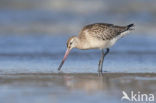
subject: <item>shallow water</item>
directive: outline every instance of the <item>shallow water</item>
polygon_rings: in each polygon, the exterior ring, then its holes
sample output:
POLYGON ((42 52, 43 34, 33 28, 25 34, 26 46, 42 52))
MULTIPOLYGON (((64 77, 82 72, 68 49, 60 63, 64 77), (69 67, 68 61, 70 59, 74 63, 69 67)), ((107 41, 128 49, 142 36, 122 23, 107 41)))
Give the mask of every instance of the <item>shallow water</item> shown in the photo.
MULTIPOLYGON (((33 103, 66 103, 72 102, 77 103, 83 103, 81 102, 90 103, 119 103, 123 102, 130 103, 126 100, 121 101, 121 97, 123 96, 122 91, 124 91, 130 96, 131 91, 132 91, 136 94, 140 93, 141 94, 145 94, 149 95, 150 94, 156 95, 156 87, 155 89, 156 81, 156 74, 150 74, 146 73, 146 74, 135 73, 131 74, 127 73, 105 73, 102 77, 98 77, 97 74, 84 74, 86 73, 80 74, 52 74, 54 73, 48 74, 39 74, 35 73, 37 74, 26 74, 4 75, 0 75, 0 92, 1 90, 0 97, 0 102, 3 103, 28 103, 26 102, 33 103)), ((155 102, 151 102, 149 103, 153 103, 155 102)))
MULTIPOLYGON (((0 74, 24 73, 55 73, 57 72, 57 68, 63 57, 66 47, 66 41, 68 37, 69 36, 57 36, 43 35, 39 36, 27 35, 22 36, 16 35, 18 36, 0 36, 0 74)), ((131 34, 123 38, 117 42, 118 43, 111 48, 110 49, 110 53, 106 56, 103 67, 104 71, 113 72, 128 72, 126 73, 132 72, 136 73, 137 72, 156 72, 156 50, 155 46, 156 42, 156 36, 138 35, 131 34)), ((100 57, 100 50, 83 50, 73 49, 70 54, 68 58, 62 68, 62 72, 69 73, 96 73, 97 71, 98 61, 100 57)))
MULTIPOLYGON (((64 54, 66 47, 66 41, 69 36, 63 36, 41 35, 40 36, 26 35, 21 36, 19 35, 14 36, 8 35, 1 35, 0 38, 0 97, 0 103, 42 103, 67 103, 71 102, 80 103, 84 102, 87 103, 121 103, 122 91, 125 91, 129 96, 132 91, 136 93, 148 94, 152 94, 156 95, 156 87, 155 89, 156 81, 156 50, 155 46, 156 42, 156 36, 141 35, 137 35, 131 34, 122 39, 118 41, 116 45, 112 47, 110 52, 105 59, 103 69, 103 71, 107 71, 107 73, 104 73, 103 77, 98 77, 97 72, 97 67, 98 61, 100 57, 100 50, 80 50, 74 49, 63 66, 61 73, 58 73, 57 70, 59 64, 64 54)), ((128 100, 124 100, 125 103, 128 100)))
POLYGON ((124 103, 128 101, 121 101, 121 97, 123 96, 122 91, 125 91, 130 97, 130 92, 133 91, 136 93, 148 94, 152 93, 156 96, 156 46, 155 48, 156 40, 155 32, 156 22, 156 0, 142 0, 138 1, 130 0, 73 0, 1 0, 0 3, 0 103, 84 103, 124 103), (60 73, 58 73, 57 69, 63 57, 66 47, 66 42, 69 37, 73 35, 77 35, 81 28, 85 25, 98 22, 111 23, 118 25, 127 25, 133 22, 136 26, 135 30, 120 40, 111 48, 109 53, 104 60, 103 71, 108 71, 101 77, 97 77, 97 68, 100 55, 100 50, 83 50, 73 49, 71 52, 60 73))

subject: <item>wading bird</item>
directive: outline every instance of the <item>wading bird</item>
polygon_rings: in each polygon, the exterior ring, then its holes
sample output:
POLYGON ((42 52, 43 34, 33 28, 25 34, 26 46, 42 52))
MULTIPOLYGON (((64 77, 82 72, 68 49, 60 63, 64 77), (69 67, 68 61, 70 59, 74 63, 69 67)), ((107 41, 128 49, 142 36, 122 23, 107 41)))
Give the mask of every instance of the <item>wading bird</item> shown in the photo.
POLYGON ((60 71, 63 64, 72 48, 76 48, 84 50, 87 49, 100 49, 102 52, 101 58, 100 58, 98 66, 98 73, 99 75, 102 74, 102 70, 104 58, 109 52, 109 48, 115 44, 117 40, 126 35, 128 31, 129 31, 133 30, 134 24, 132 24, 125 26, 119 26, 111 24, 103 23, 94 23, 96 24, 92 24, 84 26, 80 32, 78 36, 73 36, 68 39, 67 44, 67 49, 63 59, 61 63, 58 68, 59 72, 60 71), (106 51, 104 54, 104 49, 106 49, 106 51))

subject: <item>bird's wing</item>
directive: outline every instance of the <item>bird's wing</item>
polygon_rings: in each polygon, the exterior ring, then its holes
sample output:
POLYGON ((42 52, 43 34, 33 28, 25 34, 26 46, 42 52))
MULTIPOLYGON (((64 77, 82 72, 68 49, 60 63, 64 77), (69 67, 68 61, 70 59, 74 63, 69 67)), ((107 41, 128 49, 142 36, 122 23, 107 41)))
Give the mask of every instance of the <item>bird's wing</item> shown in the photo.
POLYGON ((98 39, 107 40, 111 40, 112 39, 121 33, 127 30, 127 26, 118 26, 111 24, 101 23, 98 23, 94 24, 88 25, 84 27, 79 35, 81 35, 81 36, 85 34, 84 31, 87 31, 89 35, 90 35, 97 38, 98 39))

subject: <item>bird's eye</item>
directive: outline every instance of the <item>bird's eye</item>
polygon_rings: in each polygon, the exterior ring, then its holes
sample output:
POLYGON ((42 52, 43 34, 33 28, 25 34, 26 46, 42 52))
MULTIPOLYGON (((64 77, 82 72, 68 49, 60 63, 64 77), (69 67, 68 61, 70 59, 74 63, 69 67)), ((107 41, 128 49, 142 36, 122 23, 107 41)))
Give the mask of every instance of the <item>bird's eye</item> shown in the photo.
POLYGON ((70 46, 72 43, 73 42, 70 42, 70 46))

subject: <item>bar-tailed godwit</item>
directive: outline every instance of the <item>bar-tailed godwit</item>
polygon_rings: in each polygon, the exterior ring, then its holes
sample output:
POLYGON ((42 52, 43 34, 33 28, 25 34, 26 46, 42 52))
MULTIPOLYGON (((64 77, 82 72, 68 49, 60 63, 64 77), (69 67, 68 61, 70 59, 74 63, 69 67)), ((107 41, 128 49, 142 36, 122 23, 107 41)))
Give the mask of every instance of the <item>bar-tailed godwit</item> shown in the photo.
POLYGON ((78 36, 73 36, 68 39, 67 44, 67 49, 63 59, 60 65, 59 66, 58 70, 60 71, 63 64, 72 48, 85 49, 100 49, 102 52, 101 59, 100 57, 98 68, 98 73, 101 74, 102 74, 102 69, 104 57, 109 53, 109 48, 115 44, 117 40, 126 35, 128 31, 129 31, 133 30, 134 24, 132 24, 125 26, 119 26, 111 24, 103 23, 94 23, 96 24, 92 24, 84 26, 80 32, 78 36), (106 49, 106 51, 104 54, 104 49, 106 49))

